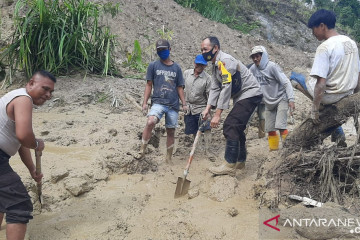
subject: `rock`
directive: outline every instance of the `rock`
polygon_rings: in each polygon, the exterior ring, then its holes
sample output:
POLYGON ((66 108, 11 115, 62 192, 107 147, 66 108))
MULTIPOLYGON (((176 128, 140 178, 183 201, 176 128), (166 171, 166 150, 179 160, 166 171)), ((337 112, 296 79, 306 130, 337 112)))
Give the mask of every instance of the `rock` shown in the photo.
POLYGON ((220 202, 226 201, 228 199, 234 196, 235 194, 235 187, 237 186, 236 179, 230 176, 224 175, 226 176, 220 176, 214 177, 214 182, 211 184, 209 192, 209 197, 214 200, 220 202))
POLYGON ((55 171, 51 173, 50 181, 53 183, 57 183, 59 181, 63 179, 69 175, 69 171, 66 169, 56 169, 55 171))
POLYGON ((281 216, 279 219, 279 224, 283 226, 295 228, 295 231, 301 236, 310 239, 336 239, 359 238, 360 234, 354 231, 358 227, 357 216, 353 215, 348 212, 341 206, 326 203, 321 207, 309 208, 301 206, 296 206, 281 211, 281 216), (338 220, 348 223, 345 226, 341 223, 338 225, 338 220), (294 219, 300 222, 303 224, 300 226, 292 220, 294 219), (307 225, 304 219, 308 219, 307 225), (294 223, 294 226, 290 225, 294 223))
POLYGON ((188 192, 188 199, 192 199, 198 196, 199 196, 199 189, 197 188, 192 188, 194 189, 190 189, 188 192))
POLYGON ((94 186, 89 185, 88 181, 84 180, 86 179, 78 178, 69 178, 64 181, 64 185, 65 189, 69 191, 73 196, 78 196, 86 192, 90 191, 93 187, 94 186))
POLYGON ((51 132, 47 131, 43 131, 39 134, 42 136, 45 136, 49 134, 51 132))
POLYGON ((74 121, 66 121, 66 124, 71 126, 72 125, 74 124, 74 121))
POLYGON ((93 176, 94 180, 99 181, 103 180, 107 180, 109 176, 107 172, 106 171, 102 169, 99 169, 95 171, 93 176))
POLYGON ((108 132, 110 135, 114 137, 117 136, 118 132, 116 129, 110 129, 108 132))
POLYGON ((232 217, 233 217, 237 216, 239 212, 238 211, 236 208, 232 207, 233 208, 228 209, 228 214, 232 217))

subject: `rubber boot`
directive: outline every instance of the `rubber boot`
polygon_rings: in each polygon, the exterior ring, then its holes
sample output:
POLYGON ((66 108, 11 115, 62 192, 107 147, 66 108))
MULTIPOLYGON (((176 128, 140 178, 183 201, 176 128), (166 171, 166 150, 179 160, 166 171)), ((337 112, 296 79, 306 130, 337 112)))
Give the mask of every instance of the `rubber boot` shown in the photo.
POLYGON ((171 159, 172 159, 172 157, 174 145, 171 145, 171 146, 167 148, 166 161, 167 164, 172 165, 173 165, 173 163, 171 159))
POLYGON ((288 130, 286 129, 284 130, 280 130, 281 140, 283 142, 284 142, 288 134, 288 130))
POLYGON ((336 142, 338 147, 347 147, 346 139, 345 134, 342 127, 341 126, 337 128, 331 133, 331 140, 332 142, 336 142))
POLYGON ((242 145, 244 146, 240 146, 240 149, 238 158, 237 162, 235 166, 235 169, 243 169, 245 168, 245 164, 247 155, 246 145, 242 145))
POLYGON ((258 133, 258 137, 260 138, 264 138, 266 136, 265 131, 265 120, 259 120, 258 133))
POLYGON ((276 131, 272 131, 268 133, 268 137, 269 147, 270 151, 275 151, 279 149, 279 144, 280 138, 276 131))
POLYGON ((225 163, 217 167, 213 167, 209 168, 209 171, 216 175, 227 175, 234 176, 235 174, 235 166, 238 158, 239 152, 239 141, 227 140, 226 144, 225 153, 225 163))
POLYGON ((142 143, 139 151, 135 156, 136 159, 140 160, 144 158, 145 156, 146 149, 148 145, 148 141, 142 140, 142 143))

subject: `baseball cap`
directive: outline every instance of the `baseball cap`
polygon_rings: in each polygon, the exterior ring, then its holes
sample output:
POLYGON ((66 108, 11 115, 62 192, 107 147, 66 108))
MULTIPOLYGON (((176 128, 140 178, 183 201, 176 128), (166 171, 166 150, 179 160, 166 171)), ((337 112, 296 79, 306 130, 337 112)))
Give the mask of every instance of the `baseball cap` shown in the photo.
POLYGON ((200 53, 199 55, 197 55, 195 59, 195 63, 198 64, 207 65, 207 63, 204 58, 200 53))
POLYGON ((254 54, 258 53, 262 53, 266 51, 265 50, 263 46, 254 46, 252 49, 251 53, 249 57, 250 57, 254 54))
POLYGON ((157 50, 159 48, 170 48, 170 45, 168 41, 164 39, 160 39, 156 42, 156 46, 157 50))

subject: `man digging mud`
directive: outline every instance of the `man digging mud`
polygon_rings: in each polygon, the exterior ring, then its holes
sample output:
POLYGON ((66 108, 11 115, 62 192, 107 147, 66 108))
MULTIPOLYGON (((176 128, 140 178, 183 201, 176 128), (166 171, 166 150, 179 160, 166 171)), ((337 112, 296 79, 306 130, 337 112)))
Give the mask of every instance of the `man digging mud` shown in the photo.
POLYGON ((151 137, 151 133, 155 126, 165 113, 165 124, 167 135, 167 148, 166 161, 168 164, 172 164, 171 160, 173 151, 175 130, 178 124, 179 98, 181 99, 182 105, 185 112, 188 110, 184 95, 184 80, 180 66, 170 59, 170 45, 168 41, 163 39, 161 39, 156 42, 157 53, 160 59, 150 63, 147 70, 146 79, 147 81, 144 93, 144 98, 142 108, 143 112, 148 118, 142 136, 142 141, 140 151, 136 154, 135 158, 142 159, 145 157, 145 152, 149 141, 151 137), (148 106, 147 102, 151 94, 152 107, 148 113, 148 106), (151 93, 153 87, 155 88, 152 94, 151 93))
POLYGON ((280 138, 276 131, 279 130, 282 140, 285 140, 288 133, 287 128, 287 113, 289 107, 291 112, 295 109, 293 88, 289 80, 277 64, 269 60, 268 54, 264 46, 254 46, 250 55, 254 63, 250 68, 250 70, 260 84, 264 96, 263 101, 265 104, 265 131, 268 132, 269 151, 278 150, 280 138))
POLYGON ((43 140, 35 138, 32 126, 32 112, 33 104, 38 106, 42 105, 51 98, 56 79, 53 75, 45 71, 40 71, 35 73, 25 87, 9 92, 0 99, 0 196, 0 227, 5 212, 6 216, 6 235, 8 240, 22 240, 25 236, 27 224, 32 217, 33 206, 27 191, 18 174, 14 172, 9 163, 9 159, 18 152, 22 161, 28 169, 32 178, 37 182, 41 182, 42 174, 37 175, 35 166, 32 159, 30 149, 34 149, 39 152, 43 151, 45 146, 43 140))
MULTIPOLYGON (((185 129, 185 134, 191 134, 195 136, 199 128, 199 119, 202 112, 206 107, 211 85, 211 76, 203 70, 207 67, 207 63, 202 55, 197 55, 194 62, 194 69, 189 69, 184 71, 185 87, 185 98, 188 105, 188 112, 184 115, 185 129)), ((205 150, 206 154, 209 154, 209 147, 211 139, 211 134, 210 125, 208 121, 207 123, 201 130, 204 134, 205 146, 205 150)))
MULTIPOLYGON (((311 78, 307 82, 293 74, 291 78, 294 87, 301 91, 313 101, 311 116, 315 124, 320 124, 319 113, 321 104, 326 105, 335 103, 347 96, 359 91, 360 85, 360 74, 359 76, 360 65, 357 44, 347 36, 338 34, 335 29, 336 17, 332 11, 322 9, 315 12, 310 18, 308 22, 308 27, 312 29, 313 35, 320 41, 326 40, 317 48, 312 68, 310 74, 311 78)), ((346 146, 344 131, 340 127, 336 129, 331 129, 328 131, 335 131, 332 135, 332 141, 337 141, 339 146, 346 146)))
POLYGON ((246 136, 244 131, 249 119, 256 107, 262 101, 262 94, 259 83, 244 64, 230 55, 225 53, 220 50, 220 45, 219 40, 215 37, 208 37, 203 40, 201 44, 201 49, 204 60, 212 62, 212 84, 206 109, 202 113, 205 119, 209 117, 209 112, 212 107, 216 107, 215 113, 211 120, 210 126, 215 129, 219 126, 221 115, 224 109, 228 109, 231 97, 233 99, 234 105, 231 111, 225 120, 223 127, 223 133, 226 139, 225 156, 225 163, 218 167, 212 167, 208 170, 216 175, 228 174, 229 175, 234 175, 237 169, 241 169, 245 167, 246 155, 246 136))

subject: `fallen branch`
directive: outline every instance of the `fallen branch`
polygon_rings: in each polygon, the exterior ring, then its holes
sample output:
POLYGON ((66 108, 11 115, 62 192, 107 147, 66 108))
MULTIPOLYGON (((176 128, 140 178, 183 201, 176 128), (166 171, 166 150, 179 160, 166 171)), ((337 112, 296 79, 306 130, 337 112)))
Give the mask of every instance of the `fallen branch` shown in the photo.
POLYGON ((317 125, 313 123, 312 119, 309 118, 302 122, 299 126, 295 128, 293 132, 289 134, 284 144, 285 148, 294 148, 298 149, 301 147, 309 148, 321 143, 324 139, 330 135, 332 131, 346 122, 348 118, 358 113, 358 106, 360 106, 360 92, 344 98, 335 104, 325 106, 325 107, 320 113, 320 119, 321 123, 317 125))
POLYGON ((140 111, 142 111, 142 107, 138 104, 134 98, 128 94, 125 94, 126 99, 131 103, 140 111))

